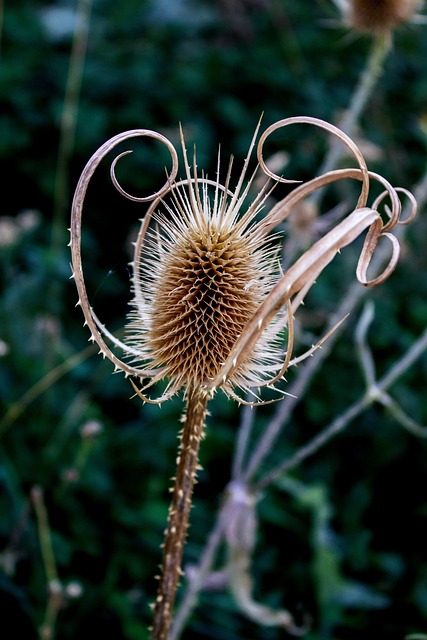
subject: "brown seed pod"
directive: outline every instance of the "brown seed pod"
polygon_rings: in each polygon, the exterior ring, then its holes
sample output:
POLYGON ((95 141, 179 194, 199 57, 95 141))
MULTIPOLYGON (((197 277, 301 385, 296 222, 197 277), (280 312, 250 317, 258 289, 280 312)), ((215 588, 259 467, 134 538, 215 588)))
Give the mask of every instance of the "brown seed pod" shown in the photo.
POLYGON ((416 11, 420 6, 419 0, 350 0, 348 10, 347 21, 350 26, 357 30, 367 33, 385 33, 390 31, 402 23, 407 22, 412 18, 416 11))

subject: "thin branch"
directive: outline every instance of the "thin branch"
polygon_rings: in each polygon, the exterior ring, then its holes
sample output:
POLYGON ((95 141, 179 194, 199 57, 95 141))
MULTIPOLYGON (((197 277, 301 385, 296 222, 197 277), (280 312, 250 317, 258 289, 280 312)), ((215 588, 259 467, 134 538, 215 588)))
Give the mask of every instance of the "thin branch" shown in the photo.
POLYGON ((232 475, 233 480, 241 477, 244 466, 244 462, 252 429, 253 428, 254 420, 256 413, 256 407, 245 405, 242 410, 241 415, 240 426, 238 431, 235 451, 233 460, 232 475))
MULTIPOLYGON (((391 41, 388 35, 380 34, 374 39, 365 69, 360 77, 359 82, 351 99, 350 105, 338 126, 348 135, 352 135, 357 123, 365 108, 380 77, 383 70, 385 61, 391 48, 391 41)), ((321 174, 328 172, 336 167, 343 152, 342 146, 338 142, 333 141, 320 171, 321 174)), ((319 202, 322 194, 319 190, 312 197, 312 202, 319 202)))
MULTIPOLYGON (((242 478, 246 482, 250 481, 268 456, 281 432, 289 420, 293 411, 304 395, 314 376, 324 361, 329 355, 336 341, 341 334, 342 328, 332 334, 330 338, 317 353, 315 357, 308 360, 298 368, 298 376, 293 383, 289 385, 288 392, 292 395, 278 405, 273 417, 255 446, 242 478)), ((366 289, 357 284, 353 284, 338 309, 336 313, 329 323, 327 329, 332 328, 336 323, 336 317, 342 317, 354 310, 361 299, 366 294, 366 289)))
POLYGON ((85 360, 96 352, 95 346, 91 345, 90 346, 72 356, 52 369, 32 386, 16 401, 12 404, 0 420, 0 439, 31 403, 39 397, 62 377, 85 360))
POLYGON ((54 206, 51 244, 54 254, 58 250, 62 243, 65 230, 65 215, 67 207, 68 194, 68 181, 69 165, 73 152, 81 86, 87 48, 91 10, 92 10, 92 0, 79 0, 75 17, 76 23, 74 32, 65 92, 63 108, 60 126, 60 136, 54 190, 54 206))
POLYGON ((323 431, 310 441, 307 445, 303 446, 290 458, 263 476, 261 480, 254 484, 254 490, 262 490, 274 481, 277 477, 290 471, 316 452, 347 427, 353 419, 359 415, 373 402, 373 398, 366 395, 352 405, 343 413, 339 416, 323 431))
POLYGON ((368 301, 365 305, 363 312, 356 327, 355 336, 357 347, 357 354, 360 360, 362 371, 364 375, 365 381, 368 388, 375 385, 376 375, 374 360, 370 349, 367 342, 367 333, 374 317, 374 306, 372 301, 368 301))
MULTIPOLYGON (((327 428, 306 445, 302 447, 290 458, 269 472, 258 482, 253 487, 253 491, 260 491, 270 484, 274 479, 296 467, 317 451, 348 426, 350 422, 376 401, 381 402, 381 394, 385 391, 405 373, 408 369, 427 349, 427 328, 410 349, 380 381, 376 383, 374 388, 368 389, 364 396, 352 405, 332 422, 327 428)), ((422 432, 422 438, 426 433, 422 432)))
MULTIPOLYGON (((296 379, 288 388, 290 396, 284 402, 280 403, 272 419, 260 439, 255 445, 247 466, 241 479, 247 483, 253 478, 269 454, 282 431, 290 419, 295 408, 303 398, 313 378, 325 360, 329 355, 337 340, 341 334, 341 330, 335 332, 323 346, 316 356, 303 364, 296 379)), ((355 282, 349 288, 336 313, 327 325, 327 329, 331 329, 334 325, 337 317, 343 317, 353 312, 367 294, 368 289, 355 282)), ((388 248, 380 243, 371 262, 371 270, 376 273, 381 272, 388 259, 388 248)), ((414 195, 418 203, 419 210, 423 207, 427 200, 427 168, 414 191, 414 195)), ((401 240, 407 230, 403 225, 396 229, 395 235, 401 240)), ((402 218, 405 219, 406 215, 412 208, 412 201, 405 206, 402 218)))
POLYGON ((387 389, 410 368, 415 361, 423 354, 427 347, 427 328, 420 337, 410 348, 400 360, 394 364, 388 373, 377 383, 377 387, 383 392, 387 389))
POLYGON ((388 411, 395 421, 399 423, 402 427, 417 437, 427 438, 427 427, 419 424, 406 414, 397 402, 389 395, 383 392, 379 395, 377 399, 388 411))
POLYGON ((31 491, 31 497, 36 514, 39 540, 47 582, 48 600, 44 620, 40 628, 39 636, 41 640, 52 640, 55 635, 55 630, 56 620, 63 601, 63 594, 61 582, 59 581, 53 549, 47 511, 42 491, 40 487, 34 486, 31 491))

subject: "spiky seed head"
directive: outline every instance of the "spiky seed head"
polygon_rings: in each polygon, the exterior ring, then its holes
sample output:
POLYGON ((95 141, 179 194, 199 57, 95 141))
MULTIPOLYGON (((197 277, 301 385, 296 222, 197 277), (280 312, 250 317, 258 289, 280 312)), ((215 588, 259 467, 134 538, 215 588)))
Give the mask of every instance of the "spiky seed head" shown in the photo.
POLYGON ((177 238, 173 251, 165 253, 158 272, 153 293, 150 328, 147 335, 155 365, 161 366, 166 360, 170 378, 182 377, 183 382, 204 382, 216 374, 242 331, 245 324, 255 312, 262 299, 256 261, 243 237, 235 237, 229 232, 211 230, 202 235, 190 228, 184 236, 177 238))
MULTIPOLYGON (((223 194, 218 199, 218 188, 212 203, 208 185, 194 187, 189 181, 184 188, 175 190, 173 201, 164 212, 157 211, 154 217, 158 227, 148 232, 135 274, 135 297, 128 327, 128 343, 149 360, 149 366, 162 370, 173 389, 206 384, 215 377, 245 327, 269 292, 277 277, 277 250, 257 235, 254 219, 259 209, 256 205, 247 214, 247 222, 243 225, 236 224, 238 212, 234 206, 227 208, 227 196, 223 194), (194 191, 199 188, 203 190, 202 199, 194 191)), ((236 386, 243 388, 255 386, 262 381, 267 373, 278 368, 279 356, 273 348, 274 326, 259 342, 250 355, 241 363, 222 387, 226 393, 236 386)))
POLYGON ((369 33, 386 33, 399 25, 410 20, 420 6, 419 0, 350 0, 349 4, 347 21, 350 25, 357 30, 369 33))

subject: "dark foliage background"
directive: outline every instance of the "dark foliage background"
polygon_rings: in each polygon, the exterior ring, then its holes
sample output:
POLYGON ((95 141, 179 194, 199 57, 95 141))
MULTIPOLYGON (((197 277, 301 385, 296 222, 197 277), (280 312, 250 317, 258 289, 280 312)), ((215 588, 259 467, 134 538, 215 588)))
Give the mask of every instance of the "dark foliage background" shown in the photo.
MULTIPOLYGON (((140 406, 128 383, 90 349, 70 276, 65 219, 54 200, 65 91, 77 3, 15 0, 1 5, 0 136, 1 215, 0 220, 0 395, 2 411, 0 454, 0 606, 3 630, 11 625, 17 638, 35 639, 46 612, 47 582, 33 500, 35 485, 43 490, 59 577, 69 594, 59 614, 55 631, 60 640, 100 637, 134 640, 146 639, 152 601, 175 456, 181 397, 159 407, 140 406), (86 434, 93 420, 100 428, 94 435, 86 434)), ((124 0, 115 3, 99 0, 93 3, 74 143, 62 191, 68 216, 70 196, 86 160, 108 137, 129 128, 155 128, 178 142, 178 122, 184 123, 188 148, 197 140, 198 164, 214 175, 218 143, 225 159, 232 153, 242 162, 260 114, 264 111, 264 125, 291 115, 312 115, 336 122, 348 104, 372 41, 345 28, 333 3, 279 0, 124 0)), ((366 411, 342 436, 264 494, 259 506, 260 524, 254 571, 257 597, 271 606, 287 606, 300 621, 307 612, 313 619, 309 640, 381 637, 397 640, 411 633, 427 633, 427 515, 425 442, 408 433, 378 406, 366 411)), ((427 26, 404 25, 395 33, 393 49, 357 134, 376 151, 368 165, 399 185, 410 189, 425 172, 427 100, 427 26)), ((113 192, 105 167, 96 179, 86 217, 84 245, 88 282, 96 310, 111 328, 121 328, 129 299, 129 238, 142 211, 113 192)), ((408 349, 427 324, 426 211, 422 211, 405 244, 402 262, 388 283, 372 293, 377 314, 369 335, 380 374, 408 349)), ((324 363, 268 463, 278 462, 312 437, 363 393, 363 379, 355 361, 353 338, 355 316, 329 359, 324 363)), ((212 403, 185 562, 197 562, 229 476, 240 409, 219 397, 212 403)), ((203 594, 184 638, 271 639, 284 637, 284 632, 255 625, 238 612, 228 592, 203 594)), ((354 272, 339 260, 320 280, 302 317, 305 331, 318 332, 325 316, 334 309, 354 272)), ((288 175, 307 179, 316 174, 326 148, 325 137, 299 127, 286 133, 284 144, 292 159, 288 175)), ((158 188, 166 159, 136 143, 133 157, 121 161, 120 178, 127 189, 140 194, 158 188)), ((427 414, 427 358, 423 358, 390 390, 408 413, 422 423, 427 414)), ((268 407, 257 412, 257 430, 261 433, 271 411, 268 407)))

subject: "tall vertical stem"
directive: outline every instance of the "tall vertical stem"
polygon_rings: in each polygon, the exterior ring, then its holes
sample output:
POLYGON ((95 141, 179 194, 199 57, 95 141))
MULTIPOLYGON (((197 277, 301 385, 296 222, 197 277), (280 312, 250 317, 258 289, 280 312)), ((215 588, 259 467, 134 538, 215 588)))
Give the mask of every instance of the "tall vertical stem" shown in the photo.
POLYGON ((182 575, 181 564, 189 517, 192 496, 198 464, 198 454, 200 442, 203 436, 208 396, 201 388, 191 388, 188 392, 186 411, 184 418, 184 425, 181 435, 181 441, 173 490, 163 548, 163 557, 159 585, 154 610, 154 617, 151 635, 151 640, 167 640, 172 620, 173 607, 180 576, 182 575))
POLYGON ((0 63, 1 63, 2 43, 3 30, 4 18, 4 4, 3 0, 0 0, 0 63))
POLYGON ((76 15, 76 24, 74 32, 68 72, 66 83, 65 94, 60 126, 60 136, 54 190, 54 204, 51 239, 51 246, 54 258, 64 241, 65 233, 65 217, 68 201, 68 176, 70 161, 73 153, 82 78, 88 42, 90 17, 92 8, 92 0, 78 0, 76 15))
MULTIPOLYGON (((338 125, 343 132, 351 136, 369 100, 382 73, 387 56, 391 49, 391 39, 390 34, 380 34, 375 37, 366 65, 359 79, 359 81, 351 98, 349 106, 338 125)), ((336 168, 338 162, 343 151, 340 141, 334 141, 331 146, 323 164, 319 172, 320 175, 336 168)), ((310 200, 318 204, 323 194, 323 190, 317 190, 310 200)))

